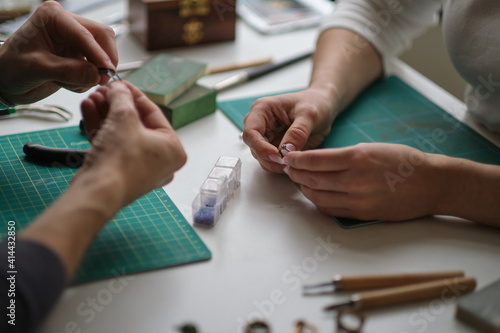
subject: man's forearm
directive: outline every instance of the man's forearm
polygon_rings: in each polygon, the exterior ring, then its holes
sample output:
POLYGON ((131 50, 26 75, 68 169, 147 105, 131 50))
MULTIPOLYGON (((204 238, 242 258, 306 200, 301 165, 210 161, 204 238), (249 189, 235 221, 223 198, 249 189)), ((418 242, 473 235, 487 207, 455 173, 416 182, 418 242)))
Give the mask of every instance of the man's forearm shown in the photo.
POLYGON ((119 193, 121 189, 116 187, 118 183, 111 174, 88 174, 84 173, 76 177, 66 192, 25 230, 21 233, 20 237, 25 239, 34 241, 44 245, 53 251, 61 260, 65 268, 67 279, 71 279, 88 247, 98 232, 116 213, 121 208, 120 201, 112 192, 119 193))
POLYGON ((345 29, 337 28, 332 28, 323 32, 318 39, 317 46, 314 56, 314 64, 311 78, 310 87, 327 91, 337 103, 337 112, 341 112, 366 86, 382 75, 383 68, 381 58, 373 46, 363 38, 354 32, 345 29))

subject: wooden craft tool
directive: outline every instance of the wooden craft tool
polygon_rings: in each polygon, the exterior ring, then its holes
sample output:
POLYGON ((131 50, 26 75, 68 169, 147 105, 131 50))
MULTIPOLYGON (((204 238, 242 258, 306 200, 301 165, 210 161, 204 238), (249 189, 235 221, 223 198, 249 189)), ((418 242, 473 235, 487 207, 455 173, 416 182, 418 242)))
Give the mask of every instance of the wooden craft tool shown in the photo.
POLYGON ((213 67, 209 68, 207 72, 207 74, 214 74, 219 73, 236 70, 242 69, 259 66, 273 62, 272 61, 272 57, 266 57, 264 58, 258 59, 230 64, 213 67))
POLYGON ((138 69, 139 68, 147 62, 149 60, 138 60, 140 61, 136 61, 120 64, 117 67, 117 72, 126 72, 138 69))
POLYGON ((314 285, 304 286, 304 295, 315 295, 329 293, 336 291, 348 291, 374 289, 393 287, 418 283, 456 277, 464 277, 464 271, 442 271, 440 272, 406 273, 396 274, 364 275, 335 275, 331 281, 324 283, 314 285))
MULTIPOLYGON (((207 75, 219 73, 236 70, 259 66, 262 65, 267 64, 272 62, 272 57, 266 57, 262 58, 240 62, 233 63, 219 66, 209 67, 207 70, 207 75)), ((140 60, 142 61, 137 61, 121 64, 117 68, 117 72, 125 72, 137 69, 139 68, 147 62, 147 60, 140 60)))
POLYGON ((443 297, 443 295, 452 296, 457 296, 465 294, 474 290, 476 286, 476 280, 472 277, 457 277, 453 278, 415 284, 358 293, 351 296, 347 301, 325 307, 324 310, 329 311, 346 307, 351 307, 358 310, 375 308, 431 298, 436 297, 443 297))
POLYGON ((247 70, 230 77, 218 83, 213 88, 219 92, 220 92, 262 76, 287 66, 308 58, 314 53, 311 50, 306 52, 278 62, 274 62, 267 64, 251 68, 247 70))

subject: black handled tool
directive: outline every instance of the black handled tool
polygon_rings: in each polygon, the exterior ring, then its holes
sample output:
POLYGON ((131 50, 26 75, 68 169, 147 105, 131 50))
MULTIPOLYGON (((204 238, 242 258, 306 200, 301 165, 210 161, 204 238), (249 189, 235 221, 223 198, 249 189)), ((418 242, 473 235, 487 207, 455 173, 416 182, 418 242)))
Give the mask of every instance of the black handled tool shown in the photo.
POLYGON ((52 166, 63 166, 76 168, 81 166, 85 156, 88 151, 87 149, 58 148, 49 147, 29 142, 24 145, 23 150, 27 158, 36 163, 48 164, 52 166))
POLYGON ((273 62, 266 64, 254 67, 230 77, 216 84, 213 88, 218 92, 220 92, 230 88, 241 84, 257 78, 277 70, 295 63, 302 60, 309 58, 313 53, 313 51, 308 51, 306 52, 292 57, 282 61, 277 62, 273 62))

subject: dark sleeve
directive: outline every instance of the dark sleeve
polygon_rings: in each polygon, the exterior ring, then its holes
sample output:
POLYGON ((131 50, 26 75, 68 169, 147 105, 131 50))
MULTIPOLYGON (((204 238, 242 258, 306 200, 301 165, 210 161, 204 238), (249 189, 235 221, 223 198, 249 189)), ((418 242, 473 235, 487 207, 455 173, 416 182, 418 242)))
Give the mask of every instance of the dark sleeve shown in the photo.
POLYGON ((31 241, 17 240, 14 250, 15 261, 9 260, 12 248, 8 247, 7 238, 0 243, 0 303, 2 315, 0 319, 0 332, 21 332, 26 333, 34 331, 42 322, 45 317, 54 305, 62 292, 65 284, 65 273, 62 263, 55 253, 43 245, 31 241))

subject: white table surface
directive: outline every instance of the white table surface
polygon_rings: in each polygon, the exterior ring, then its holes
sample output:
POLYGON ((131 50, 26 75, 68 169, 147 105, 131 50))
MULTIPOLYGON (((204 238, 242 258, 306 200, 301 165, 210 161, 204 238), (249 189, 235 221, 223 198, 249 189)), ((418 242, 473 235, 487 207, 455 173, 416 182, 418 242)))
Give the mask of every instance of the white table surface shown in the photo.
MULTIPOLYGON (((177 130, 188 155, 188 163, 164 189, 191 224, 191 204, 200 186, 219 156, 239 156, 242 161, 241 189, 231 201, 215 227, 210 229, 195 227, 196 231, 212 252, 212 259, 208 261, 105 280, 68 288, 40 331, 47 332, 172 332, 180 325, 187 322, 195 322, 202 333, 230 333, 241 332, 242 323, 261 316, 271 324, 274 332, 291 332, 293 323, 301 318, 314 324, 323 332, 335 332, 333 316, 322 312, 322 307, 343 299, 345 294, 305 298, 301 293, 301 285, 326 281, 335 274, 394 273, 460 269, 477 278, 479 289, 500 277, 500 234, 498 230, 451 218, 427 218, 398 223, 386 223, 349 230, 343 229, 308 202, 286 176, 267 173, 261 169, 239 137, 240 131, 218 110, 217 113, 177 130), (111 290, 113 299, 105 299, 111 290)), ((317 31, 312 29, 274 36, 262 36, 238 21, 237 40, 233 42, 167 50, 172 54, 217 65, 272 55, 278 58, 314 47, 317 31)), ((364 332, 420 333, 425 332, 475 332, 454 318, 455 303, 439 299, 366 312, 367 319, 364 332)), ((309 80, 312 63, 308 60, 220 94, 219 100, 276 92, 305 87, 309 80)), ((29 119, 13 119, 0 121, 0 135, 79 124, 79 103, 86 96, 60 91, 46 100, 68 107, 75 112, 75 117, 69 124, 29 119)), ((462 119, 465 105, 402 63, 396 62, 391 70, 442 107, 462 119)), ((143 59, 151 56, 128 34, 117 38, 121 63, 143 59)), ((97 19, 123 9, 124 5, 114 5, 94 15, 97 19)), ((226 73, 204 78, 200 81, 209 86, 232 74, 226 73)))

